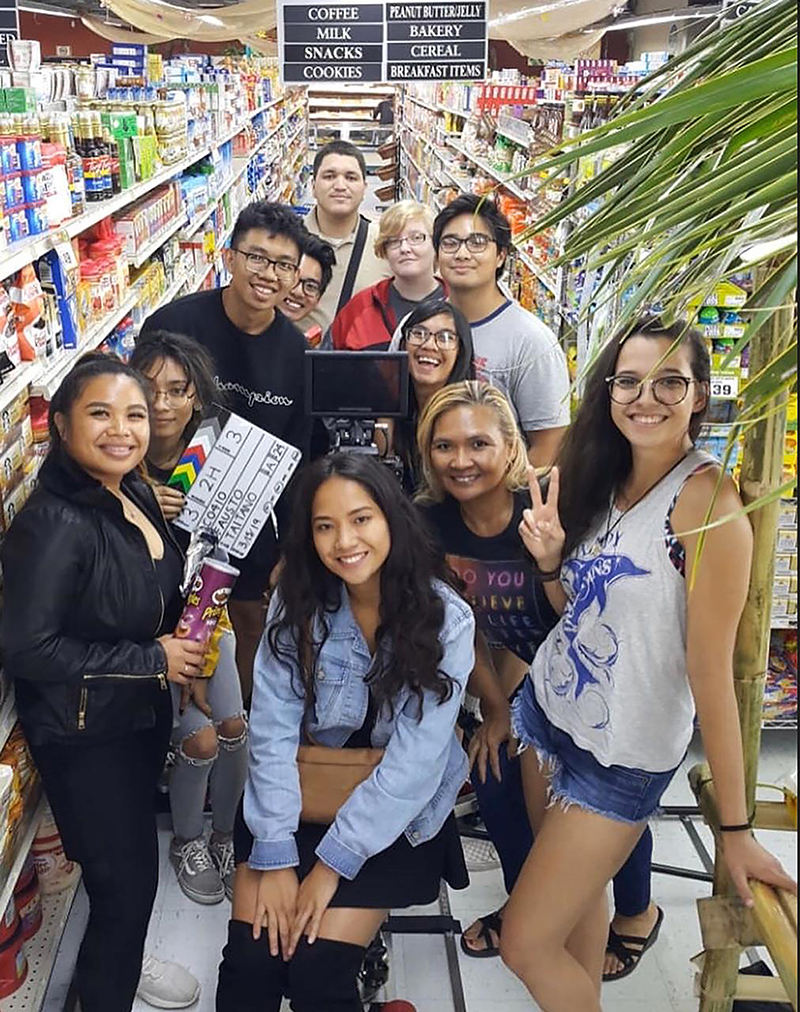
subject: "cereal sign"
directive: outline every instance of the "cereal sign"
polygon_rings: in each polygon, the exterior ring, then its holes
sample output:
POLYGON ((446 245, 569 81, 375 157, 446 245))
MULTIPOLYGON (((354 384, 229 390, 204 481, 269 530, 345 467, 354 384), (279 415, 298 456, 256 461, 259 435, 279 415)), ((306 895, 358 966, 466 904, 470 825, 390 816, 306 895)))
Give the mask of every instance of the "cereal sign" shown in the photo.
POLYGON ((301 451, 221 407, 214 405, 206 415, 167 483, 185 493, 187 501, 175 524, 186 531, 210 531, 217 537, 219 546, 236 558, 245 558, 272 514, 275 505, 300 461, 301 451))

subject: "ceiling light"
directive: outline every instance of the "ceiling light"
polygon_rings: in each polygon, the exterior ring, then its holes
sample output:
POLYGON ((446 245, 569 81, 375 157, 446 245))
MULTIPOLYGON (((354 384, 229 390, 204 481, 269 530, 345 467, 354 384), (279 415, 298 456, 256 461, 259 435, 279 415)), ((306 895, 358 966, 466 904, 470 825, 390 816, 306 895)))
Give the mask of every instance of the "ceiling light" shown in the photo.
POLYGON ((224 28, 226 27, 223 21, 212 15, 202 14, 197 16, 199 21, 218 27, 224 28))
POLYGON ((714 13, 701 13, 653 15, 629 20, 621 20, 606 26, 606 31, 619 31, 632 29, 638 27, 688 20, 708 19, 718 16, 714 13))
POLYGON ((31 6, 20 4, 18 10, 26 12, 36 14, 60 17, 76 20, 79 16, 75 13, 70 12, 31 6))

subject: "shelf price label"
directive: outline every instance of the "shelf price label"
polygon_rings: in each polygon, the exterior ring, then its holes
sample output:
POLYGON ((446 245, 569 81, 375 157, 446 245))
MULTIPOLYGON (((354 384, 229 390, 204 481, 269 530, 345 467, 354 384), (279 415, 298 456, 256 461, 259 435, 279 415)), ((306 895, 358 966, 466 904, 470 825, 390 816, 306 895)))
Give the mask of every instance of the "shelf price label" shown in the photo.
POLYGON ((488 3, 484 0, 476 2, 405 3, 389 1, 357 3, 310 3, 306 0, 278 0, 278 43, 283 79, 286 84, 309 84, 317 82, 394 83, 430 80, 484 80, 487 75, 488 43, 488 3))
POLYGON ((736 399, 739 393, 739 386, 740 378, 738 374, 720 374, 712 375, 711 380, 711 397, 715 399, 725 399, 729 400, 736 399))

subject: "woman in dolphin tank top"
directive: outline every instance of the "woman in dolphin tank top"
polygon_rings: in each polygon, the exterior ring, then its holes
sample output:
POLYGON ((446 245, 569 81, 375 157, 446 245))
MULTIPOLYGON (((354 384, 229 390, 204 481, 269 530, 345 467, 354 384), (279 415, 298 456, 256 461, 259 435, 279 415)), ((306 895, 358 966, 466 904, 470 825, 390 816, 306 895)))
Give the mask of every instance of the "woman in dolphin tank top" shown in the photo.
POLYGON ((552 606, 562 616, 537 654, 514 710, 514 727, 523 747, 523 778, 536 840, 505 913, 501 943, 502 958, 524 982, 544 1012, 601 1012, 600 982, 608 933, 606 887, 630 854, 686 753, 697 713, 720 804, 726 865, 745 904, 753 904, 747 879, 756 879, 797 891, 794 883, 748 829, 741 740, 733 682, 733 645, 747 593, 752 552, 752 532, 732 480, 724 478, 711 515, 737 517, 709 531, 696 570, 697 541, 719 479, 718 464, 694 446, 709 399, 710 364, 704 338, 683 323, 667 330, 651 319, 609 342, 587 379, 584 399, 551 475, 546 495, 531 477, 532 509, 525 513, 519 530, 543 577, 552 606))

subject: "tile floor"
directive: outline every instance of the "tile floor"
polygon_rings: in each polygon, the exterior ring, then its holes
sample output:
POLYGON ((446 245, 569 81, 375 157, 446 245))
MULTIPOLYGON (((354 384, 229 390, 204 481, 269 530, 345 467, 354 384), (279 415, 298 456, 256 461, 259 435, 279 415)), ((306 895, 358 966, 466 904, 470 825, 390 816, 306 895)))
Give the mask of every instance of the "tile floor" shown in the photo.
MULTIPOLYGON (((689 961, 701 948, 695 901, 709 892, 705 884, 658 875, 654 881, 654 895, 667 914, 659 942, 630 979, 605 988, 604 1012, 695 1012, 698 1003, 693 996, 693 970, 689 961)), ((147 948, 164 958, 178 959, 200 978, 204 988, 198 1011, 212 1011, 216 969, 226 932, 227 904, 205 909, 185 899, 177 887, 166 855, 167 833, 163 834, 163 871, 147 948)), ((453 1008, 443 940, 424 936, 406 936, 393 939, 392 974, 388 996, 406 998, 416 1004, 418 1012, 452 1012, 453 1008)), ((516 979, 496 960, 476 961, 459 956, 468 1012, 535 1012, 536 1006, 516 979)), ((451 894, 453 914, 466 926, 477 916, 500 906, 505 897, 498 872, 476 873, 468 891, 451 894)), ((702 870, 702 866, 688 835, 676 820, 666 819, 655 823, 655 861, 702 870)), ((774 783, 796 769, 796 740, 790 732, 771 731, 765 736, 760 778, 774 783)), ((797 869, 797 837, 764 833, 764 839, 790 868, 797 869)), ((684 769, 675 779, 664 804, 680 805, 692 803, 684 769)), ((694 746, 685 764, 686 770, 696 761, 700 752, 694 746)), ((138 1002, 133 1012, 147 1012, 147 1006, 138 1002)), ((701 835, 710 846, 710 835, 700 826, 701 835)), ((45 1012, 54 1012, 59 1006, 51 1005, 45 1012)))

